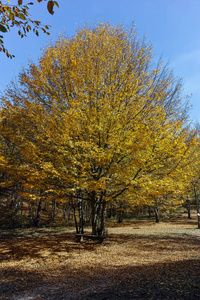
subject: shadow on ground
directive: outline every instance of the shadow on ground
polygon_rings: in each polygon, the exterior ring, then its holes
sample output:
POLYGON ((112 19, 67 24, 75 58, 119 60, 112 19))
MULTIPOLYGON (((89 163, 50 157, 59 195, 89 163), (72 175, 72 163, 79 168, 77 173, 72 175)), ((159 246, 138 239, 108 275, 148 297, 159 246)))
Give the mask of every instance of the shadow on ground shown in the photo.
POLYGON ((42 276, 39 272, 29 272, 17 271, 12 268, 2 271, 1 278, 5 278, 5 282, 1 282, 0 287, 0 297, 4 299, 16 299, 21 300, 32 299, 36 300, 45 299, 51 300, 58 299, 62 300, 67 299, 81 299, 85 300, 90 299, 102 300, 129 299, 138 299, 142 300, 151 299, 159 300, 168 299, 195 300, 200 299, 200 260, 190 260, 177 262, 153 264, 145 266, 125 267, 117 267, 115 271, 118 275, 113 277, 113 269, 105 269, 101 267, 94 269, 92 275, 85 267, 74 274, 74 277, 68 276, 62 268, 56 271, 55 275, 50 278, 42 276))
MULTIPOLYGON (((11 259, 17 260, 21 260, 29 258, 42 258, 45 251, 50 255, 59 254, 63 252, 71 254, 80 251, 89 251, 87 252, 95 251, 97 248, 98 241, 91 241, 87 240, 83 243, 77 243, 75 236, 75 233, 56 233, 58 234, 32 236, 11 236, 7 237, 0 235, 0 262, 7 261, 11 259)), ((136 247, 143 251, 164 251, 175 251, 176 249, 180 252, 192 247, 192 246, 196 247, 200 244, 200 240, 195 237, 189 236, 186 234, 180 234, 176 233, 168 235, 158 235, 150 234, 146 235, 138 234, 134 234, 135 230, 134 228, 130 234, 110 234, 106 240, 105 244, 109 245, 116 244, 127 244, 127 246, 136 247)))
MULTIPOLYGON (((64 251, 70 253, 80 250, 80 243, 77 243, 75 236, 75 233, 64 233, 62 234, 54 234, 41 236, 25 237, 20 236, 20 237, 13 236, 5 237, 0 235, 0 262, 10 260, 8 259, 13 258, 16 260, 20 260, 28 258, 41 258, 43 253, 48 250, 49 255, 62 253, 64 251)), ((81 244, 81 249, 83 249, 91 251, 95 249, 96 242, 89 242, 87 243, 81 244)))
MULTIPOLYGON (((99 300, 108 299, 112 300, 117 299, 172 299, 178 299, 191 300, 200 299, 200 260, 189 260, 191 261, 186 261, 151 265, 126 268, 125 273, 127 274, 125 278, 120 278, 117 284, 97 293, 90 293, 81 299, 97 299, 99 300)), ((124 272, 119 267, 118 272, 124 275, 124 272)))

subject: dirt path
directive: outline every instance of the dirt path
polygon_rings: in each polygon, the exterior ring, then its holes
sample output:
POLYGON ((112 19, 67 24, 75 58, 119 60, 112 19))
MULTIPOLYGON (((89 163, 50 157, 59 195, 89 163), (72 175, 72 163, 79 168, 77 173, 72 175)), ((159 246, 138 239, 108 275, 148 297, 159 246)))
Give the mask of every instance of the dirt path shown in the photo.
POLYGON ((110 223, 108 230, 109 236, 103 245, 90 241, 86 241, 82 244, 76 243, 73 230, 65 229, 12 230, 8 232, 0 231, 0 299, 26 300, 31 299, 50 299, 130 299, 200 299, 200 230, 196 228, 196 220, 190 221, 186 217, 157 224, 145 221, 127 222, 121 225, 110 223))

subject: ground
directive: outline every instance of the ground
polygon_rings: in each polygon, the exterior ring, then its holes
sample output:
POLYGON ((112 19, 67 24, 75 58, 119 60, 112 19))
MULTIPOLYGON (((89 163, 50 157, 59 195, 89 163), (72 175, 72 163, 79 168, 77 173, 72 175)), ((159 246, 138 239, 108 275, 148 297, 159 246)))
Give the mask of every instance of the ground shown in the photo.
POLYGON ((163 221, 156 225, 154 220, 128 221, 120 225, 114 222, 108 222, 108 237, 103 244, 93 241, 86 240, 82 243, 76 243, 74 228, 52 228, 0 230, 0 299, 18 300, 63 299, 99 299, 104 300, 113 299, 165 299, 176 300, 180 299, 195 300, 200 299, 200 229, 197 229, 197 223, 195 215, 192 220, 188 220, 186 214, 179 218, 163 221))

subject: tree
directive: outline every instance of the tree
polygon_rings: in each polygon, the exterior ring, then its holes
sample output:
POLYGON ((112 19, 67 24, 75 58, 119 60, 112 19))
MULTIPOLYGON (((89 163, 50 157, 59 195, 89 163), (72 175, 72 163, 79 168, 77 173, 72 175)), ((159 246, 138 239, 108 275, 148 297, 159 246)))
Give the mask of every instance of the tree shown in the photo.
MULTIPOLYGON (((38 37, 39 33, 39 29, 40 30, 44 33, 49 34, 48 30, 50 26, 46 25, 45 26, 41 25, 41 21, 35 21, 30 18, 29 9, 31 4, 32 6, 34 2, 30 2, 25 5, 23 5, 23 0, 18 0, 17 4, 15 5, 11 5, 10 3, 6 4, 3 4, 0 0, 0 32, 3 34, 7 32, 12 28, 14 27, 18 28, 18 32, 19 36, 23 38, 27 36, 28 32, 33 31, 38 37)), ((0 35, 0 51, 4 52, 7 56, 11 58, 15 55, 11 55, 7 49, 5 48, 3 39, 3 35, 0 35)), ((47 4, 47 10, 48 10, 50 14, 54 14, 54 5, 58 7, 59 7, 57 1, 48 1, 47 4)), ((42 2, 42 0, 37 0, 38 3, 42 2)))
POLYGON ((92 234, 97 235, 105 234, 105 219, 107 202, 115 200, 126 201, 133 206, 140 204, 148 204, 150 197, 159 197, 176 189, 177 175, 180 184, 184 185, 184 179, 187 174, 187 155, 195 142, 196 138, 192 137, 190 143, 187 142, 187 116, 184 104, 181 97, 181 82, 174 79, 173 75, 166 67, 162 67, 161 62, 155 65, 152 59, 152 49, 150 45, 138 39, 134 30, 124 30, 122 26, 113 26, 109 24, 99 24, 98 26, 79 29, 74 37, 68 38, 61 38, 53 45, 49 45, 44 52, 37 65, 31 63, 27 70, 23 70, 19 76, 19 85, 12 84, 2 98, 4 105, 2 109, 2 119, 13 124, 8 131, 2 129, 2 133, 16 145, 22 163, 15 174, 20 178, 22 185, 29 189, 43 190, 43 197, 60 199, 68 197, 73 200, 77 200, 80 218, 82 219, 81 207, 83 207, 82 200, 90 203, 91 210, 92 234))
POLYGON ((193 155, 191 156, 190 163, 190 169, 191 167, 190 175, 187 180, 187 187, 185 193, 186 202, 186 206, 188 211, 188 218, 191 218, 190 211, 190 204, 194 204, 196 205, 197 215, 197 225, 199 229, 200 227, 200 215, 199 202, 200 196, 199 192, 200 174, 200 154, 199 150, 200 150, 199 146, 200 140, 200 127, 198 123, 193 126, 193 132, 195 133, 196 137, 196 144, 194 148, 193 146, 193 155))

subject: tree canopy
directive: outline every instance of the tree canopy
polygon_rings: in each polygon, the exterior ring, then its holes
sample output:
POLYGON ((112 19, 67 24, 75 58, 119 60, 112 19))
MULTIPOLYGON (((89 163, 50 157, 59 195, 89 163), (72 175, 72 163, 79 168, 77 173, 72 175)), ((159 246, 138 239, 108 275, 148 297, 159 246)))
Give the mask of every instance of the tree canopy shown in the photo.
POLYGON ((161 197, 180 194, 185 188, 191 175, 191 166, 195 159, 195 153, 198 142, 195 132, 188 126, 188 109, 181 96, 182 82, 173 77, 172 72, 160 62, 154 64, 152 46, 139 39, 134 29, 125 30, 122 26, 115 26, 101 23, 97 26, 80 28, 72 38, 60 37, 54 45, 47 46, 38 64, 30 63, 29 67, 21 71, 18 83, 11 84, 2 98, 1 123, 1 171, 5 174, 1 186, 11 186, 18 182, 23 189, 19 190, 23 197, 54 199, 77 199, 80 210, 84 201, 91 204, 92 216, 92 231, 95 235, 104 233, 106 204, 117 199, 127 202, 131 205, 147 204, 161 197), (37 191, 42 189, 42 197, 37 191))

